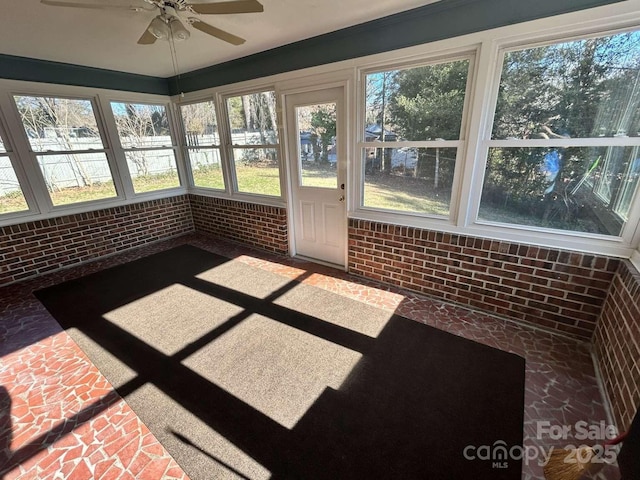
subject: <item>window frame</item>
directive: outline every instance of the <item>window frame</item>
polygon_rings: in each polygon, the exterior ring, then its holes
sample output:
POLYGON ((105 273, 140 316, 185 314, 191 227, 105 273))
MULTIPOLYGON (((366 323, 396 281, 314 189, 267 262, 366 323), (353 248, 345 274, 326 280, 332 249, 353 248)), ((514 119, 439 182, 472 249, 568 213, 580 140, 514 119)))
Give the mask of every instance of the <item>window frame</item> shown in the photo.
POLYGON ((10 98, 11 111, 15 119, 20 138, 24 146, 19 153, 27 152, 30 166, 27 174, 31 174, 36 184, 31 186, 34 190, 34 200, 38 205, 40 213, 51 212, 52 216, 78 209, 84 210, 88 207, 97 207, 103 204, 111 204, 122 201, 125 197, 118 167, 101 110, 99 98, 97 94, 84 91, 80 89, 72 93, 51 91, 54 89, 32 89, 9 89, 8 94, 10 98), (31 145, 16 102, 16 97, 52 98, 89 101, 96 121, 96 127, 103 145, 102 149, 43 151, 34 151, 31 145), (44 177, 44 173, 40 165, 37 156, 68 154, 79 154, 95 153, 104 153, 116 194, 111 197, 59 205, 54 205, 44 177))
POLYGON ((183 191, 188 184, 182 151, 182 146, 178 141, 178 123, 174 115, 175 105, 170 98, 146 99, 141 100, 134 97, 115 97, 111 96, 105 100, 108 121, 112 124, 112 128, 109 132, 114 144, 113 149, 117 152, 116 156, 122 158, 121 162, 125 172, 127 197, 132 197, 137 199, 160 195, 165 196, 183 191), (112 105, 115 103, 139 105, 160 106, 165 109, 171 142, 171 146, 149 147, 123 147, 112 105), (179 184, 177 186, 141 192, 135 192, 132 175, 128 165, 127 152, 146 151, 160 151, 162 150, 172 150, 175 161, 179 184))
MULTIPOLYGON (((544 148, 555 147, 559 148, 576 147, 629 147, 640 146, 640 137, 596 137, 549 139, 492 139, 492 133, 496 113, 502 70, 506 54, 512 52, 637 31, 640 32, 640 22, 616 28, 596 27, 589 27, 578 28, 568 33, 528 35, 527 38, 505 38, 498 42, 493 42, 493 66, 488 73, 488 78, 485 108, 482 112, 481 126, 474 168, 474 181, 471 202, 469 202, 469 228, 473 231, 492 231, 516 238, 529 238, 533 235, 544 245, 560 245, 582 250, 585 240, 599 246, 601 251, 606 254, 624 244, 631 246, 640 239, 640 201, 640 184, 632 198, 627 220, 618 236, 489 221, 478 218, 488 156, 490 148, 544 148)), ((593 246, 589 250, 594 251, 593 246)))
POLYGON ((477 79, 478 59, 480 50, 478 45, 469 45, 457 49, 437 52, 430 55, 423 55, 397 62, 379 62, 358 68, 356 74, 358 80, 356 134, 352 156, 353 160, 354 180, 352 185, 354 193, 348 203, 349 215, 354 217, 423 228, 439 228, 446 225, 455 225, 459 216, 460 202, 460 190, 462 185, 472 112, 471 107, 474 97, 475 83, 477 79), (364 136, 366 125, 366 78, 368 74, 397 70, 407 70, 426 66, 443 64, 465 60, 469 63, 465 95, 460 124, 460 134, 457 140, 390 141, 382 142, 366 142, 364 136), (363 165, 362 153, 365 148, 405 148, 456 148, 456 156, 448 216, 427 213, 378 208, 364 205, 364 195, 365 169, 363 165))
POLYGON ((276 206, 285 206, 287 195, 287 174, 285 166, 282 137, 283 133, 281 114, 282 110, 280 93, 276 85, 270 84, 255 84, 251 87, 241 88, 234 86, 218 91, 216 95, 217 104, 218 124, 222 146, 221 151, 221 158, 226 167, 228 177, 226 196, 237 200, 276 206), (270 91, 274 93, 277 125, 275 127, 277 134, 278 144, 235 145, 232 141, 232 132, 228 107, 228 98, 237 97, 270 91), (236 149, 249 149, 270 149, 275 150, 278 156, 278 166, 280 190, 280 196, 269 195, 239 191, 237 174, 234 153, 236 149))
POLYGON ((209 95, 204 97, 193 99, 187 101, 175 103, 177 123, 178 125, 177 133, 182 141, 182 149, 186 172, 186 177, 188 182, 189 188, 198 191, 208 194, 231 194, 230 183, 230 174, 225 156, 226 155, 224 145, 225 138, 222 125, 219 104, 215 95, 209 95), (195 147, 188 146, 186 129, 182 115, 182 106, 211 102, 213 104, 217 125, 219 141, 218 145, 213 144, 195 147), (220 189, 195 185, 195 181, 189 154, 189 150, 197 148, 217 149, 220 157, 224 188, 220 189))

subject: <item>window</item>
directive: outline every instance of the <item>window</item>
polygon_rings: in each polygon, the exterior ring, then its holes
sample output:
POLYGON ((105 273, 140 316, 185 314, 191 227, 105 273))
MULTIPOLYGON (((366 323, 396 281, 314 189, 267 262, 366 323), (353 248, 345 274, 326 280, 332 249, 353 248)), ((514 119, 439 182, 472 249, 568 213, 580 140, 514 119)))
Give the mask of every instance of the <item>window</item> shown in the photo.
POLYGON ((141 193, 171 188, 180 187, 180 180, 178 174, 174 146, 170 131, 166 107, 162 105, 138 104, 131 103, 111 102, 121 146, 124 151, 135 193, 141 193))
POLYGON ((184 105, 180 107, 184 130, 187 154, 193 177, 194 186, 221 190, 225 189, 220 152, 220 139, 216 117, 215 104, 211 101, 184 105))
POLYGON ((455 169, 461 149, 463 115, 470 63, 469 58, 417 67, 368 73, 365 78, 364 141, 360 143, 364 175, 362 207, 441 216, 449 216, 455 169))
POLYGON ((12 153, 2 140, 3 133, 0 129, 0 215, 3 214, 27 211, 29 208, 23 193, 10 158, 12 153))
POLYGON ((22 124, 34 156, 41 170, 49 195, 54 206, 111 198, 117 196, 104 142, 98 128, 92 100, 80 99, 28 96, 14 96, 22 124))
POLYGON ((234 188, 237 192, 279 197, 281 193, 279 150, 279 142, 277 129, 276 106, 275 92, 271 91, 261 92, 227 98, 226 105, 231 136, 231 157, 236 183, 234 188))
POLYGON ((637 186, 640 160, 640 32, 633 32, 505 52, 496 106, 478 216, 479 220, 615 236, 621 236, 637 186))

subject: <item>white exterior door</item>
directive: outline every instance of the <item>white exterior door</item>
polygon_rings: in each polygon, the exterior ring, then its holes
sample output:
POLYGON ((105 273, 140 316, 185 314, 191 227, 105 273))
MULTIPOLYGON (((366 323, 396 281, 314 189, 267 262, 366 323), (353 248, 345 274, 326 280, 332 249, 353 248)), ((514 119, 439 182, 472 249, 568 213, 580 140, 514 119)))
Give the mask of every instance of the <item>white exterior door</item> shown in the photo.
POLYGON ((290 169, 291 203, 293 234, 293 252, 297 255, 343 267, 346 263, 347 227, 346 204, 346 171, 344 109, 344 87, 335 87, 304 93, 289 94, 285 96, 287 127, 287 146, 290 169))

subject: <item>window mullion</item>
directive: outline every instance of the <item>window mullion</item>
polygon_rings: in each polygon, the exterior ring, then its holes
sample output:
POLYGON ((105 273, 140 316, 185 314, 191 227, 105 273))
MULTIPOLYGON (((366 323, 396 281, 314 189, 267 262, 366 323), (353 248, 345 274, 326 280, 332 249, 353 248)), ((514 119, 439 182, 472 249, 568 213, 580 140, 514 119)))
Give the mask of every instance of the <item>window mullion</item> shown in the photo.
POLYGON ((493 41, 487 40, 481 44, 475 63, 474 85, 470 93, 471 97, 468 101, 470 113, 466 135, 466 142, 464 156, 461 161, 462 170, 459 183, 458 208, 458 214, 455 221, 457 226, 465 228, 473 224, 476 220, 479 207, 486 164, 487 152, 486 138, 490 138, 491 128, 497 95, 502 62, 498 49, 493 41))
POLYGON ((231 130, 230 124, 228 120, 228 110, 225 96, 217 95, 215 103, 217 123, 220 141, 220 152, 226 193, 231 196, 237 191, 237 179, 235 173, 235 164, 232 151, 231 130))

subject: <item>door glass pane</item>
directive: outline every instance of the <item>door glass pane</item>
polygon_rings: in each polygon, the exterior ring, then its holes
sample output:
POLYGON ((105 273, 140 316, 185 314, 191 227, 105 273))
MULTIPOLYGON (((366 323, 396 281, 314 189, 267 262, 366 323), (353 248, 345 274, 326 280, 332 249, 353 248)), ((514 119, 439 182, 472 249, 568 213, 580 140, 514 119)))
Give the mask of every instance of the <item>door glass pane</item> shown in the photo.
POLYGON ((298 153, 301 177, 300 186, 328 188, 337 189, 337 155, 336 132, 336 103, 325 103, 313 105, 297 107, 296 112, 298 136, 298 153))

